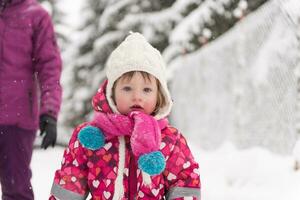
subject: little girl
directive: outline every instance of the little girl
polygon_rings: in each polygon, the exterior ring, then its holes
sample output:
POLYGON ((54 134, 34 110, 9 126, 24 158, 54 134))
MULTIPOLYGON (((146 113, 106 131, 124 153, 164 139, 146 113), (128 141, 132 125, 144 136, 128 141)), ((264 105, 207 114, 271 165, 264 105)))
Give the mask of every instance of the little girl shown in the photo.
POLYGON ((149 200, 170 199, 174 200, 193 199, 200 200, 200 181, 198 165, 195 161, 183 135, 175 128, 169 125, 166 117, 171 111, 172 103, 165 79, 165 65, 158 50, 152 47, 140 33, 131 33, 112 53, 107 62, 107 79, 93 98, 93 106, 95 110, 94 119, 79 126, 75 130, 65 151, 61 169, 56 171, 54 182, 52 187, 50 200, 85 200, 90 193, 92 200, 126 200, 149 200))

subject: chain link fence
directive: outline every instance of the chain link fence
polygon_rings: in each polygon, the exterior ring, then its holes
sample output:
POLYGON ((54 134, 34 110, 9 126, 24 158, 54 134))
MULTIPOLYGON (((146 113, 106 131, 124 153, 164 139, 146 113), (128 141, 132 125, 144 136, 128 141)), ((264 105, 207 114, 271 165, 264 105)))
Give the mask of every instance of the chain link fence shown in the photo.
POLYGON ((231 141, 240 148, 246 148, 257 145, 266 147, 277 153, 290 153, 298 137, 300 126, 296 126, 299 119, 300 93, 299 68, 299 32, 300 2, 293 0, 285 1, 273 0, 270 1, 241 21, 233 28, 221 37, 194 53, 180 58, 171 63, 169 67, 172 72, 171 90, 175 104, 173 110, 171 118, 173 124, 181 130, 190 140, 195 142, 203 148, 214 149, 227 140, 231 141))

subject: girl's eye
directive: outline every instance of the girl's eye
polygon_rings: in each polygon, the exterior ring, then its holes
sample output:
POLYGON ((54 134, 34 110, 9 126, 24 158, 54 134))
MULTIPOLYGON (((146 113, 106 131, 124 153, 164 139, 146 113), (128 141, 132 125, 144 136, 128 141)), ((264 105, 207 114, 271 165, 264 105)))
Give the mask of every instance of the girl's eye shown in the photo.
POLYGON ((144 92, 148 93, 152 91, 152 89, 150 88, 144 88, 144 92))
POLYGON ((123 87, 122 91, 123 90, 126 91, 130 91, 132 89, 130 88, 132 87, 127 86, 123 87))

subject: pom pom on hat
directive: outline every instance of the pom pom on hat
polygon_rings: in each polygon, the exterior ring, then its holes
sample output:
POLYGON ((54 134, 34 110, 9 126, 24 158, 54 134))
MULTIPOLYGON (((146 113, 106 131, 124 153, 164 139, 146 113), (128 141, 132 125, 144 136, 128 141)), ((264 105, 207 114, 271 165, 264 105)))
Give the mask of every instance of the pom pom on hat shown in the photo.
POLYGON ((102 132, 99 128, 92 126, 87 126, 83 128, 80 131, 78 135, 78 139, 82 145, 86 148, 91 150, 95 150, 99 149, 104 146, 105 142, 105 138, 102 132))
POLYGON ((159 151, 156 151, 146 154, 140 156, 138 160, 138 167, 143 171, 152 176, 152 175, 156 175, 159 174, 164 171, 166 164, 165 158, 161 152, 159 151))

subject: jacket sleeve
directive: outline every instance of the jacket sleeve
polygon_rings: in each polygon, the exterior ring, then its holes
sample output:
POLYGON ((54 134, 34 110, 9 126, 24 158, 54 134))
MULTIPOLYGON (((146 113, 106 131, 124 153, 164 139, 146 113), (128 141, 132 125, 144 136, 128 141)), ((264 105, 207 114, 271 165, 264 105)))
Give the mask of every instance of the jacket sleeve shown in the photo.
POLYGON ((78 140, 77 136, 79 132, 86 124, 82 124, 75 129, 71 138, 69 144, 67 148, 64 152, 61 168, 55 172, 54 181, 51 190, 51 196, 48 200, 55 200, 56 198, 60 200, 85 200, 89 192, 87 181, 88 170, 87 163, 87 154, 89 150, 83 147, 78 140))
POLYGON ((201 185, 200 181, 199 164, 195 161, 193 156, 190 150, 184 137, 178 132, 176 132, 176 136, 175 143, 170 149, 170 156, 165 159, 167 159, 166 164, 166 169, 164 173, 165 178, 167 183, 167 194, 166 196, 168 200, 180 200, 187 199, 200 200, 200 189, 201 185))
POLYGON ((37 75, 38 80, 41 93, 40 110, 40 115, 45 114, 51 115, 52 117, 57 118, 58 113, 60 109, 61 102, 62 90, 60 83, 60 79, 62 67, 62 62, 57 44, 54 30, 51 18, 45 10, 42 17, 36 22, 36 28, 34 29, 33 42, 33 54, 32 58, 34 65, 34 69, 37 75))

